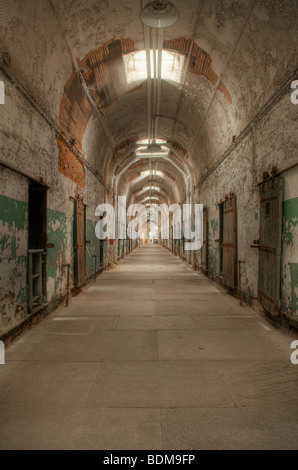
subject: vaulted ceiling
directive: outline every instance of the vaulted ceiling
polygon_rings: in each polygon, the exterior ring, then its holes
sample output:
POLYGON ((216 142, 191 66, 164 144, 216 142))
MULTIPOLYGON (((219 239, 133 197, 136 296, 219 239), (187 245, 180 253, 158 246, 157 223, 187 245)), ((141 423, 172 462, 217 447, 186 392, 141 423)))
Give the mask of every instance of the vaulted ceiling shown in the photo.
POLYGON ((110 191, 126 194, 131 201, 139 202, 155 196, 159 202, 182 202, 200 176, 211 167, 230 145, 234 136, 240 133, 297 64, 297 49, 296 0, 172 0, 179 13, 179 21, 171 27, 159 30, 145 26, 140 19, 140 13, 148 1, 134 0, 3 0, 2 5, 0 31, 1 46, 12 58, 10 68, 35 99, 58 125, 64 140, 57 140, 62 159, 65 155, 65 140, 79 151, 103 178, 110 191), (136 155, 137 146, 157 139, 166 144, 167 157, 136 155), (157 63, 155 76, 153 63, 157 63), (157 75, 160 66, 160 81, 157 75))

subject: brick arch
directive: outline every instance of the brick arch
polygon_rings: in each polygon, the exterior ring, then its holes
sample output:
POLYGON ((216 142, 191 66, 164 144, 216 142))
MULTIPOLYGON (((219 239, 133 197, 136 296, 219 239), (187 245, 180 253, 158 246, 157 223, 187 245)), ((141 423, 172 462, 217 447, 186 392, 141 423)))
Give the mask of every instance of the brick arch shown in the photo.
MULTIPOLYGON (((57 141, 59 152, 59 171, 64 175, 81 186, 85 187, 85 175, 84 166, 72 149, 73 145, 80 152, 82 152, 82 141, 89 121, 94 112, 93 108, 87 98, 82 86, 79 75, 74 71, 65 86, 60 106, 59 123, 64 139, 57 135, 57 141)), ((110 40, 95 50, 89 52, 83 59, 79 61, 79 65, 91 95, 100 112, 110 106, 121 97, 142 87, 143 84, 129 89, 124 77, 123 70, 119 65, 123 55, 136 51, 133 39, 118 38, 110 40)), ((170 51, 177 52, 186 56, 191 52, 188 68, 188 72, 203 76, 215 87, 219 77, 212 68, 212 57, 190 39, 180 38, 174 40, 164 41, 163 48, 170 51)), ((223 93, 228 103, 232 103, 232 98, 221 80, 217 89, 223 93)), ((187 152, 176 142, 176 148, 183 156, 187 152)), ((114 158, 117 153, 115 148, 114 158)))
MULTIPOLYGON (((74 71, 65 86, 60 105, 59 120, 59 125, 65 140, 72 143, 70 147, 61 137, 57 136, 57 141, 59 152, 59 171, 73 181, 81 186, 85 187, 85 174, 83 165, 75 154, 71 147, 75 146, 78 151, 82 153, 82 142, 85 131, 89 121, 94 111, 84 92, 79 75, 74 71)), ((104 109, 109 106, 119 98, 128 92, 121 79, 121 71, 117 65, 124 54, 131 53, 134 49, 134 42, 130 39, 119 38, 121 39, 112 39, 97 49, 90 52, 78 63, 80 67, 92 97, 99 110, 104 109)))

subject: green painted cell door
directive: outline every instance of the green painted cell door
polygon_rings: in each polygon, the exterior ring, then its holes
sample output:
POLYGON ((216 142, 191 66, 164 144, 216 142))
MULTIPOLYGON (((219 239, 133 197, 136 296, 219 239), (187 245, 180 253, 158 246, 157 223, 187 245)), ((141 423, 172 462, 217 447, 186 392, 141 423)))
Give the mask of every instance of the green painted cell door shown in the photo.
POLYGON ((102 267, 104 264, 104 240, 99 240, 99 244, 100 256, 100 266, 102 267))
POLYGON ((259 251, 259 268, 258 291, 259 301, 267 312, 274 314, 278 314, 280 305, 281 259, 283 200, 283 180, 280 176, 263 183, 260 187, 260 228, 259 251))
POLYGON ((204 208, 203 213, 203 241, 201 255, 201 267, 202 271, 206 274, 208 273, 208 217, 207 208, 204 208))
POLYGON ((222 281, 225 286, 231 289, 235 289, 237 285, 237 222, 236 201, 236 197, 228 200, 223 203, 220 211, 221 221, 221 235, 220 239, 221 255, 221 267, 222 281))
POLYGON ((84 204, 80 201, 76 199, 75 208, 75 271, 76 287, 80 287, 84 284, 86 276, 86 208, 84 204))

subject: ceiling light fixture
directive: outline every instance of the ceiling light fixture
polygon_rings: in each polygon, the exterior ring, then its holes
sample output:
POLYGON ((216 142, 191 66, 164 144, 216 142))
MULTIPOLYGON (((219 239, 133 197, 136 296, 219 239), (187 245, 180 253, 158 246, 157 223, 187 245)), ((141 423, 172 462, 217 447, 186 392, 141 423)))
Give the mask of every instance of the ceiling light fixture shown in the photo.
POLYGON ((153 28, 165 28, 169 27, 173 25, 178 21, 180 16, 178 11, 171 2, 167 2, 156 0, 147 4, 142 11, 140 15, 141 21, 146 25, 153 28))
POLYGON ((149 154, 153 154, 157 153, 162 154, 167 153, 162 149, 161 145, 160 145, 156 143, 150 143, 152 144, 148 144, 148 145, 145 149, 141 149, 140 148, 139 153, 143 154, 144 153, 149 154))

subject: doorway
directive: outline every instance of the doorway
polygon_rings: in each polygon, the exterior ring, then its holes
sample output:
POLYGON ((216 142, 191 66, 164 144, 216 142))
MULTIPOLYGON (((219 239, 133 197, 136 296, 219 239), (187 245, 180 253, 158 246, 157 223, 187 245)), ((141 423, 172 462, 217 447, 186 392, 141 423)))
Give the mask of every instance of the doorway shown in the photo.
POLYGON ((233 290, 237 287, 237 226, 236 197, 228 199, 219 205, 220 219, 220 273, 221 271, 223 285, 233 290))
POLYGON ((28 279, 28 309, 30 314, 36 306, 37 307, 46 302, 46 264, 47 242, 47 189, 48 188, 30 179, 28 191, 28 279))
POLYGON ((208 212, 206 207, 204 207, 203 212, 203 241, 201 255, 201 269, 204 274, 208 274, 208 212))
POLYGON ((283 208, 283 179, 279 176, 265 182, 260 185, 260 228, 259 251, 259 268, 258 291, 259 301, 267 312, 275 315, 279 313, 281 273, 282 226, 283 208))
POLYGON ((74 262, 75 286, 78 288, 82 286, 85 282, 86 276, 86 207, 82 201, 76 199, 75 202, 74 232, 74 262))

